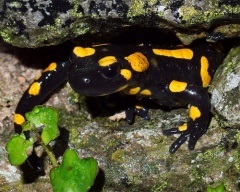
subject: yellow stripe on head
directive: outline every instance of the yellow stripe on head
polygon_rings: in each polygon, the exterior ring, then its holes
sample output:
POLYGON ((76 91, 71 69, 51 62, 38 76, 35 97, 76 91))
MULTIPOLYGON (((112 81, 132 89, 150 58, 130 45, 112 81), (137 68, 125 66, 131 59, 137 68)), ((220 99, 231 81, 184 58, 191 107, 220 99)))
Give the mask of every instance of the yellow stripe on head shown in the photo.
POLYGON ((130 70, 126 69, 121 69, 120 74, 127 80, 131 79, 132 75, 132 72, 130 70))
POLYGON ((94 54, 95 54, 95 49, 93 48, 87 48, 79 47, 75 47, 73 50, 73 52, 76 56, 81 57, 85 57, 90 56, 94 54))
POLYGON ((202 85, 203 87, 207 87, 210 83, 211 79, 211 75, 210 77, 208 70, 209 66, 209 63, 206 57, 204 56, 202 56, 201 59, 201 67, 200 74, 202 81, 202 85))
POLYGON ((149 63, 147 59, 143 54, 139 52, 136 52, 124 58, 125 59, 130 63, 132 69, 137 72, 142 72, 146 71, 149 67, 149 63))
POLYGON ((193 57, 193 51, 191 49, 183 48, 181 49, 172 50, 162 49, 153 49, 153 53, 157 55, 169 57, 172 57, 182 59, 186 59, 191 60, 193 57))
POLYGON ((112 56, 107 56, 103 58, 98 61, 99 66, 103 67, 108 66, 112 64, 117 62, 117 61, 116 57, 112 56))

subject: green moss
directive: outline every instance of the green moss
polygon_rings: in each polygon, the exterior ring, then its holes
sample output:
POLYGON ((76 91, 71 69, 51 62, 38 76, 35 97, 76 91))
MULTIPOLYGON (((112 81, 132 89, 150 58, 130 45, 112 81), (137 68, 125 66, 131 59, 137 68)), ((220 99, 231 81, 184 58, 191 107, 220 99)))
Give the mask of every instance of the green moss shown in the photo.
POLYGON ((237 141, 237 143, 240 143, 240 132, 238 132, 235 136, 235 137, 237 141))
MULTIPOLYGON (((10 185, 5 184, 1 183, 3 184, 0 186, 0 191, 5 192, 12 191, 11 187, 10 186, 10 185)), ((22 185, 21 183, 20 185, 22 185)), ((15 188, 14 190, 16 190, 15 188)))
POLYGON ((133 0, 131 6, 130 4, 129 10, 127 16, 129 17, 133 17, 143 15, 146 13, 146 10, 143 8, 145 3, 144 1, 133 0))
MULTIPOLYGON (((233 154, 234 160, 234 166, 237 173, 240 174, 240 148, 239 148, 235 150, 233 154)), ((239 133, 238 135, 240 135, 239 133)))
POLYGON ((58 109, 59 117, 60 117, 59 120, 59 124, 64 126, 67 125, 70 127, 74 127, 79 126, 87 119, 87 114, 81 114, 81 115, 77 113, 77 114, 75 113, 71 114, 64 108, 60 108, 58 109))
POLYGON ((229 6, 226 5, 219 8, 218 4, 210 1, 208 6, 212 7, 210 9, 203 12, 203 10, 198 10, 193 7, 186 5, 180 7, 179 12, 180 12, 180 16, 182 16, 182 20, 187 22, 187 23, 191 25, 192 24, 203 23, 204 21, 210 24, 212 20, 226 17, 225 14, 226 13, 232 13, 239 14, 240 10, 240 6, 236 6, 234 7, 229 5, 229 6))
POLYGON ((203 13, 202 11, 197 10, 193 7, 186 6, 182 6, 180 9, 180 15, 182 16, 182 20, 185 21, 187 21, 188 25, 190 25, 199 23, 203 23, 203 21, 207 22, 207 23, 214 19, 216 19, 223 16, 223 13, 217 11, 221 11, 216 9, 214 11, 212 10, 207 11, 203 13))
POLYGON ((116 161, 122 163, 123 162, 123 158, 125 153, 123 150, 119 149, 117 149, 111 156, 111 160, 116 161))
POLYGON ((19 2, 15 2, 17 1, 13 2, 9 2, 9 6, 11 6, 13 8, 21 8, 22 4, 19 2))
POLYGON ((0 32, 0 34, 5 42, 16 45, 17 47, 19 43, 19 45, 23 44, 21 43, 25 41, 25 40, 26 39, 20 36, 19 38, 19 35, 16 39, 16 34, 14 34, 12 30, 5 28, 6 29, 1 29, 0 32))
POLYGON ((151 192, 166 192, 166 190, 165 190, 168 185, 168 182, 166 181, 162 181, 161 183, 154 186, 153 187, 151 190, 151 192))
POLYGON ((201 182, 199 181, 201 181, 203 176, 205 175, 204 171, 196 166, 193 166, 191 170, 190 168, 190 173, 191 177, 195 178, 193 180, 193 181, 199 183, 201 182))
POLYGON ((10 35, 9 31, 5 29, 1 29, 0 33, 3 38, 3 40, 9 43, 11 43, 12 36, 10 35))
MULTIPOLYGON (((224 64, 219 67, 226 69, 224 70, 223 71, 224 75, 225 74, 234 72, 235 66, 236 68, 236 63, 239 63, 240 59, 239 52, 240 54, 240 46, 236 47, 230 50, 230 51, 224 61, 224 64)), ((218 78, 220 78, 219 76, 218 78)))
POLYGON ((147 1, 148 3, 148 5, 152 6, 158 2, 158 0, 151 0, 147 1))
POLYGON ((225 12, 235 14, 239 14, 240 10, 240 6, 238 5, 234 6, 228 5, 223 5, 221 8, 223 12, 225 12))
POLYGON ((209 150, 205 151, 205 152, 200 154, 200 157, 203 162, 207 162, 216 160, 216 157, 215 150, 209 150))
POLYGON ((72 19, 72 15, 74 19, 75 16, 75 18, 79 18, 83 17, 82 11, 81 13, 80 11, 79 13, 78 8, 80 4, 81 2, 82 4, 82 2, 78 0, 73 0, 75 1, 70 2, 73 7, 73 9, 71 9, 70 8, 69 13, 72 19))
POLYGON ((172 4, 173 0, 172 1, 170 0, 163 0, 161 1, 163 5, 170 6, 172 4))
POLYGON ((107 149, 111 149, 117 147, 115 146, 119 145, 118 139, 114 138, 109 138, 107 141, 106 145, 107 149))
POLYGON ((58 27, 62 25, 61 19, 59 18, 55 18, 54 22, 55 20, 54 27, 58 27))
POLYGON ((190 20, 198 14, 198 11, 193 7, 186 6, 182 6, 179 11, 180 11, 181 15, 183 16, 182 18, 183 20, 188 21, 190 20))

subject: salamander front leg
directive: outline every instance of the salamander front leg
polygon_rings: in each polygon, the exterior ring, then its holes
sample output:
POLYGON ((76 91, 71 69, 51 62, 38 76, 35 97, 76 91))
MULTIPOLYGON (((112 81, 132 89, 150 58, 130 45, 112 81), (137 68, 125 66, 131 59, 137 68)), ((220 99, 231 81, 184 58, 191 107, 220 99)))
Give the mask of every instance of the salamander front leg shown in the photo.
POLYGON ((145 120, 149 120, 150 118, 148 114, 148 110, 149 111, 147 108, 140 106, 134 106, 136 107, 131 107, 126 110, 126 121, 130 124, 132 124, 134 121, 135 116, 137 115, 141 117, 145 120))

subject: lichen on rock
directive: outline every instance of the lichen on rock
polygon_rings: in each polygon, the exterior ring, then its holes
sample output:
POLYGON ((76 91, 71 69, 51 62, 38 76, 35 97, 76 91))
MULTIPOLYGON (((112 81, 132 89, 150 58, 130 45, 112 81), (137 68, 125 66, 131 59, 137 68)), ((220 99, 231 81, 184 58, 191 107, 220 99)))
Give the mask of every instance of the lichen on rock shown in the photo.
MULTIPOLYGON (((67 40, 75 38, 83 34, 96 34, 101 33, 106 35, 107 32, 117 30, 126 26, 137 25, 144 27, 149 27, 164 28, 178 31, 181 28, 193 33, 198 30, 203 29, 209 29, 215 21, 218 23, 216 27, 221 31, 221 20, 225 20, 224 25, 231 24, 240 16, 240 4, 234 0, 233 2, 224 0, 210 1, 206 0, 198 1, 170 1, 150 0, 152 1, 142 0, 138 1, 134 0, 103 1, 99 0, 90 1, 82 0, 45 0, 47 1, 39 0, 16 0, 12 1, 4 0, 0 0, 0 35, 5 41, 15 46, 22 47, 39 47, 59 44, 67 40)), ((239 36, 239 33, 235 33, 235 36, 239 36)))

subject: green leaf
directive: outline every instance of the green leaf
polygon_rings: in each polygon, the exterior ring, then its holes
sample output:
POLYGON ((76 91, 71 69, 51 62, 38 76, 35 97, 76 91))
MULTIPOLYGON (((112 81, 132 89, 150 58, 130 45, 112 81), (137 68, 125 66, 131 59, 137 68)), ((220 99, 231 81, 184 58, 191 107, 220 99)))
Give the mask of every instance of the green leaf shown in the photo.
POLYGON ((223 183, 221 184, 215 188, 209 187, 211 186, 207 187, 207 192, 225 192, 225 187, 223 183))
POLYGON ((22 127, 22 132, 26 131, 30 131, 34 125, 28 121, 26 121, 21 125, 22 127))
POLYGON ((31 123, 38 129, 43 128, 41 135, 42 140, 45 145, 46 145, 51 141, 58 137, 59 136, 58 123, 58 115, 57 111, 56 111, 50 107, 40 106, 36 106, 33 110, 25 114, 26 118, 30 123, 26 124, 26 130, 28 130, 31 123))
POLYGON ((58 167, 52 169, 50 173, 50 178, 53 188, 54 192, 84 192, 88 191, 93 184, 98 172, 98 167, 97 162, 95 159, 91 158, 80 159, 75 151, 70 149, 67 149, 64 154, 63 157, 62 165, 58 167))
POLYGON ((8 141, 6 145, 6 149, 8 153, 10 163, 13 165, 21 165, 27 158, 29 153, 30 155, 33 149, 33 144, 31 141, 27 140, 26 140, 24 135, 17 135, 19 134, 12 136, 9 141, 8 141))

